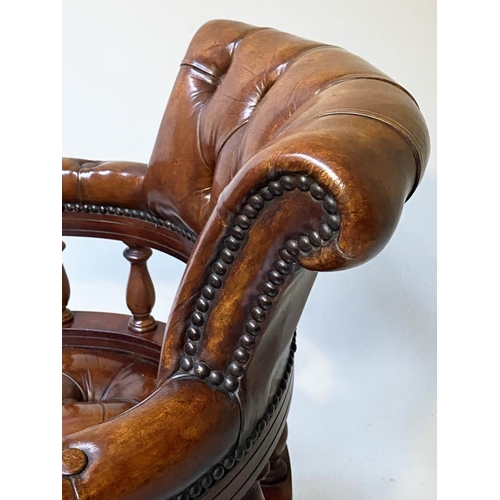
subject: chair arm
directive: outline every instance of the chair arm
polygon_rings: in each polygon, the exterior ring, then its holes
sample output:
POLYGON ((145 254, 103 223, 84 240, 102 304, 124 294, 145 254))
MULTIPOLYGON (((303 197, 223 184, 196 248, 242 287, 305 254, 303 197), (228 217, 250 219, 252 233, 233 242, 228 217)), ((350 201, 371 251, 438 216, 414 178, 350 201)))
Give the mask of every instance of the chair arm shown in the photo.
POLYGON ((222 192, 212 213, 193 250, 197 258, 189 261, 168 323, 159 376, 164 380, 182 371, 202 376, 238 395, 244 417, 242 434, 246 435, 265 409, 285 368, 291 340, 317 271, 324 271, 349 268, 369 260, 381 250, 394 232, 405 201, 414 189, 427 160, 426 142, 420 143, 385 120, 353 114, 330 114, 308 121, 295 131, 290 131, 249 160, 222 192))
POLYGON ((216 392, 198 380, 181 379, 171 381, 156 391, 147 399, 132 409, 110 420, 63 437, 63 500, 72 500, 76 498, 99 499, 126 498, 130 500, 169 498, 178 494, 192 483, 193 479, 202 476, 231 451, 237 437, 239 426, 239 415, 236 403, 220 391, 216 392))
POLYGON ((119 161, 91 161, 82 159, 62 158, 62 193, 63 203, 73 203, 103 205, 108 205, 133 209, 145 209, 146 205, 143 194, 143 180, 148 166, 142 163, 119 161))

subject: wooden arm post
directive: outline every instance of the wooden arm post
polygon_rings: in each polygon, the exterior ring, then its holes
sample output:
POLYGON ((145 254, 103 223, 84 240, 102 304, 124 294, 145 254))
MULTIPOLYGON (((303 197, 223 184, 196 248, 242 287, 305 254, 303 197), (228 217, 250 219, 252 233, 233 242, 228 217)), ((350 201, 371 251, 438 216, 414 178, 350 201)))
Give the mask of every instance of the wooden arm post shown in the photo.
POLYGON ((130 245, 124 251, 123 255, 131 264, 130 274, 127 286, 126 298, 127 306, 133 314, 129 321, 128 328, 135 333, 146 333, 156 328, 156 321, 151 314, 155 301, 155 292, 153 283, 147 267, 147 261, 152 254, 152 249, 138 245, 130 245))

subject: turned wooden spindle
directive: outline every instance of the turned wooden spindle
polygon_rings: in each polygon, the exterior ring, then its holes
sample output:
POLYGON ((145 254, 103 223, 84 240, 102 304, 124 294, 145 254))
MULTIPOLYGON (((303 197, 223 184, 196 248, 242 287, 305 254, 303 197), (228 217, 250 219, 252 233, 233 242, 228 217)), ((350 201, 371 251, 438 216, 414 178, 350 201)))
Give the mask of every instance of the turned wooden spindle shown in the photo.
MULTIPOLYGON (((72 321, 73 317, 72 312, 67 307, 69 302, 70 294, 70 286, 68 278, 63 264, 62 267, 62 326, 66 325, 72 321)), ((66 246, 63 241, 62 244, 62 248, 63 252, 66 246)))
POLYGON ((153 283, 147 267, 147 261, 152 254, 152 249, 138 245, 130 245, 124 251, 123 255, 131 264, 130 274, 127 286, 126 303, 132 314, 128 324, 128 328, 135 333, 146 333, 156 328, 156 322, 154 318, 151 314, 155 301, 155 292, 153 283))

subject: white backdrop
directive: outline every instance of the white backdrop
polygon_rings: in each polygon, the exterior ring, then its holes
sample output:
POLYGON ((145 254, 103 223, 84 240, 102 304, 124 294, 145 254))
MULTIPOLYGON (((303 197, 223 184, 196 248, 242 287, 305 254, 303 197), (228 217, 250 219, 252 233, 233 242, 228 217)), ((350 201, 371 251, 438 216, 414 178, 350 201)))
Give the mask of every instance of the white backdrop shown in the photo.
MULTIPOLYGON (((209 19, 224 18, 276 28, 310 39, 341 46, 361 56, 402 84, 416 98, 428 123, 433 149, 425 179, 407 204, 399 226, 391 242, 376 259, 354 270, 319 275, 299 325, 295 393, 289 420, 289 443, 296 500, 431 500, 436 498, 436 55, 436 8, 433 0, 276 1, 255 0, 249 5, 228 1, 200 2, 81 0, 63 3, 63 155, 100 160, 118 159, 148 162, 163 111, 182 57, 195 30, 209 19)), ((64 262, 72 285, 71 308, 127 312, 124 295, 128 264, 121 255, 124 246, 118 242, 65 238, 64 262)), ((150 267, 157 292, 156 317, 165 321, 184 266, 176 260, 154 253, 150 267)))

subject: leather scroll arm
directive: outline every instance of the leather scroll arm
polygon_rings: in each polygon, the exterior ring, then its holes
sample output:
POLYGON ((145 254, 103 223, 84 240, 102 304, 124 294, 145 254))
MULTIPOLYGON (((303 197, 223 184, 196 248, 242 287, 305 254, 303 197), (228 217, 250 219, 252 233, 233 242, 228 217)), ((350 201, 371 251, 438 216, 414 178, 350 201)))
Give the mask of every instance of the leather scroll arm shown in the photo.
POLYGON ((160 380, 165 380, 181 370, 195 372, 200 361, 200 372, 230 390, 235 385, 231 380, 232 359, 247 356, 242 352, 236 351, 244 340, 245 322, 261 315, 263 323, 281 315, 284 319, 299 313, 287 326, 288 331, 298 319, 312 282, 307 271, 325 271, 353 267, 370 259, 384 247, 395 229, 405 201, 414 188, 418 168, 415 152, 403 135, 383 121, 356 115, 328 115, 312 120, 295 133, 287 135, 273 143, 249 160, 222 192, 196 245, 187 267, 168 323, 160 370, 160 380), (281 270, 291 277, 270 304, 266 304, 267 273, 281 270), (292 256, 282 252, 288 246, 292 256), (293 282, 302 284, 293 289, 293 282), (290 271, 285 267, 290 259, 290 271))
POLYGON ((120 207, 135 209, 145 209, 146 205, 143 195, 143 179, 148 165, 136 162, 114 161, 93 161, 81 159, 62 158, 62 193, 63 203, 74 203, 120 207))
POLYGON ((71 434, 63 438, 63 500, 73 500, 79 498, 106 500, 113 498, 123 498, 139 500, 146 498, 169 498, 178 494, 192 483, 193 479, 201 475, 227 455, 236 439, 239 426, 239 416, 235 402, 221 392, 217 393, 198 380, 174 380, 157 390, 148 398, 133 408, 105 422, 71 434))

